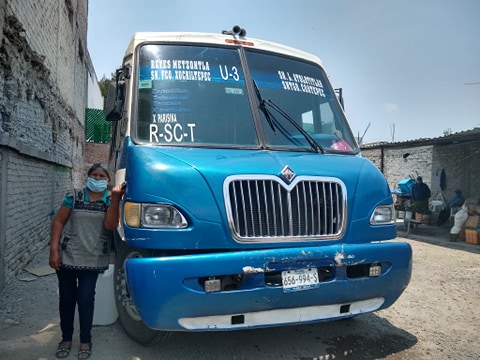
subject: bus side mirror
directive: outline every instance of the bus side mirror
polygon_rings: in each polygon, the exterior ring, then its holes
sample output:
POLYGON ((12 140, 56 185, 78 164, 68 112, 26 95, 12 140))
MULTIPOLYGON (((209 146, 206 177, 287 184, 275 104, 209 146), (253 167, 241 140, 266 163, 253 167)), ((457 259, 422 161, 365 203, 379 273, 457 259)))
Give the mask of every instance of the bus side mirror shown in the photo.
POLYGON ((112 81, 109 86, 106 102, 105 109, 105 119, 108 121, 117 121, 121 119, 125 96, 124 97, 125 89, 125 82, 121 81, 116 82, 112 81))

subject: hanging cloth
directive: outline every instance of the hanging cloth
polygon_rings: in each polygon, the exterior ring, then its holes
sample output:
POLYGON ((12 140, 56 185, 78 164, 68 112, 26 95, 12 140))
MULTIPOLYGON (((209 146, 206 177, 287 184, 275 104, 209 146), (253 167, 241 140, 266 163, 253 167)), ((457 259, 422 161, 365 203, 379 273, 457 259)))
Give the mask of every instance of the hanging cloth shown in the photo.
POLYGON ((445 171, 446 170, 442 169, 440 177, 440 187, 442 191, 445 191, 446 185, 446 176, 445 171))

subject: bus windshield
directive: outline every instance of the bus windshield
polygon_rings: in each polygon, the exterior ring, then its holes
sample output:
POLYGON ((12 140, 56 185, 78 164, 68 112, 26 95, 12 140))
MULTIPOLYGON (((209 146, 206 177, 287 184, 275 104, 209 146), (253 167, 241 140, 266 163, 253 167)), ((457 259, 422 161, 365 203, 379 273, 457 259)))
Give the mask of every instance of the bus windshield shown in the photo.
POLYGON ((259 91, 259 95, 270 109, 269 116, 263 112, 263 128, 266 135, 267 143, 272 147, 309 147, 308 139, 299 131, 298 127, 304 130, 323 150, 352 151, 356 150, 356 144, 338 103, 335 91, 331 88, 321 67, 292 58, 277 56, 267 53, 247 51, 247 58, 252 77, 259 91), (298 125, 296 126, 290 121, 285 121, 286 115, 298 125))
POLYGON ((211 46, 146 44, 139 49, 139 61, 137 102, 134 110, 133 135, 136 142, 158 145, 221 147, 265 148, 310 151, 312 139, 326 150, 353 151, 356 146, 350 131, 334 97, 336 96, 325 80, 325 75, 319 66, 271 53, 246 51, 247 64, 242 64, 240 54, 243 49, 211 46), (269 109, 270 116, 257 105, 267 101, 275 106, 269 109), (257 85, 257 94, 247 92, 247 84, 257 85), (251 75, 253 79, 246 79, 246 73, 251 75), (244 66, 248 66, 249 71, 244 71, 244 66))

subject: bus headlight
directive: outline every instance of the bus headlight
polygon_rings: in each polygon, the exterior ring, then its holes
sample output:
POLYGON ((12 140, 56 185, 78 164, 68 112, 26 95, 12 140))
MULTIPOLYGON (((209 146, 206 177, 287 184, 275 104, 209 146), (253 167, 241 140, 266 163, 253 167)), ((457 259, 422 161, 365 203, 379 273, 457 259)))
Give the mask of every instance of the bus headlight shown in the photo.
POLYGON ((125 205, 124 215, 126 224, 131 227, 165 228, 175 228, 179 229, 188 227, 188 222, 181 212, 173 206, 168 204, 143 204, 128 202, 125 205))
POLYGON ((124 206, 124 216, 126 224, 130 227, 133 227, 138 228, 140 225, 140 221, 141 207, 139 203, 127 202, 126 202, 124 206))
POLYGON ((142 214, 142 225, 146 227, 178 228, 183 228, 187 227, 187 222, 184 216, 174 207, 170 205, 166 204, 144 204, 142 214))
POLYGON ((394 210, 393 205, 381 205, 376 208, 373 213, 370 220, 370 224, 373 225, 381 225, 390 224, 394 223, 395 219, 394 210))

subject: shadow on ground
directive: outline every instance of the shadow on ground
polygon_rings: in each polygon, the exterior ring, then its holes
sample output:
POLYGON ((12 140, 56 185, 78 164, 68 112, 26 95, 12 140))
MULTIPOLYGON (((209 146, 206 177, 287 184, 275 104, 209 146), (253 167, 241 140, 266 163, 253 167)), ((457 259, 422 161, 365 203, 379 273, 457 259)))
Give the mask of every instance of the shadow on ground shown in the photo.
POLYGON ((159 352, 175 357, 181 358, 185 355, 180 349, 184 348, 196 349, 200 353, 216 359, 277 359, 282 358, 300 360, 352 359, 363 360, 371 360, 384 358, 392 354, 401 353, 415 346, 418 341, 416 337, 408 332, 395 326, 387 320, 375 314, 365 314, 352 319, 295 326, 288 326, 263 329, 244 330, 232 332, 198 333, 173 333, 171 337, 159 344, 152 346, 159 352))
POLYGON ((411 228, 407 237, 407 228, 402 219, 397 219, 397 236, 413 240, 420 241, 449 248, 467 251, 480 254, 480 245, 471 244, 458 240, 453 242, 449 240, 449 237, 451 226, 447 224, 439 226, 428 224, 421 224, 416 228, 411 228))

